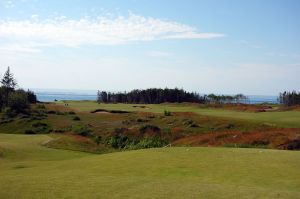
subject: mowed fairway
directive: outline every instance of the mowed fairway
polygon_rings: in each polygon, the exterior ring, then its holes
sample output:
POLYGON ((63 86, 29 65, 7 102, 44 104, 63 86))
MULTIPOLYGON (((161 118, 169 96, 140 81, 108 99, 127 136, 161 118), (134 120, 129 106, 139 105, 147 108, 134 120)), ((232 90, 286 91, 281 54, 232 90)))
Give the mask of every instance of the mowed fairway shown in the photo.
POLYGON ((0 198, 114 198, 300 198, 300 151, 265 150, 259 149, 213 148, 188 148, 184 147, 176 148, 165 148, 122 152, 99 155, 63 150, 57 150, 44 147, 40 144, 52 138, 45 135, 14 135, 0 134, 0 198))
POLYGON ((73 108, 79 111, 90 111, 94 110, 98 108, 110 110, 138 111, 152 112, 157 113, 162 113, 166 110, 173 112, 192 112, 197 114, 210 116, 230 118, 237 119, 246 120, 255 122, 266 123, 270 125, 274 125, 279 127, 296 128, 300 128, 300 111, 293 111, 271 112, 263 112, 257 113, 228 110, 212 108, 202 108, 195 105, 177 104, 151 104, 143 105, 149 108, 136 108, 133 106, 140 106, 142 105, 124 104, 97 104, 96 102, 88 101, 82 101, 84 102, 76 101, 68 102, 70 108, 73 108))

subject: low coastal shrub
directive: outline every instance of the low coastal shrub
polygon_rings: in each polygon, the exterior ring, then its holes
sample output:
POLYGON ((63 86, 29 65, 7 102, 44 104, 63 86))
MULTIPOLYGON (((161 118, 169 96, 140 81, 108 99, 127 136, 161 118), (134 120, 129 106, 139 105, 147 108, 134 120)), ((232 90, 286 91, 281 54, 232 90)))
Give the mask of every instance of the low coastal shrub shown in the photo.
POLYGON ((163 139, 156 137, 154 138, 145 138, 141 140, 137 143, 136 144, 131 146, 130 148, 133 149, 139 149, 154 148, 158 148, 163 147, 167 145, 168 145, 169 142, 163 139))
POLYGON ((116 149, 120 149, 124 148, 132 142, 127 136, 120 134, 118 134, 108 138, 106 143, 112 147, 116 149))
POLYGON ((52 130, 50 126, 46 123, 40 122, 36 122, 32 124, 32 128, 31 130, 36 134, 48 133, 52 132, 52 130))
POLYGON ((80 121, 81 120, 80 117, 76 116, 74 116, 73 119, 75 121, 80 121))
POLYGON ((88 136, 92 135, 92 130, 86 125, 75 125, 77 126, 73 126, 73 132, 78 135, 85 136, 85 137, 88 136))
POLYGON ((139 130, 141 134, 145 134, 147 131, 156 132, 160 132, 160 128, 157 126, 149 124, 141 126, 139 130))
POLYGON ((26 129, 24 133, 29 135, 36 134, 32 129, 27 129, 27 131, 26 129))
POLYGON ((101 142, 102 140, 102 137, 97 135, 93 137, 93 139, 98 146, 101 142))
POLYGON ((166 110, 164 110, 164 115, 167 116, 171 116, 172 115, 170 111, 166 110))

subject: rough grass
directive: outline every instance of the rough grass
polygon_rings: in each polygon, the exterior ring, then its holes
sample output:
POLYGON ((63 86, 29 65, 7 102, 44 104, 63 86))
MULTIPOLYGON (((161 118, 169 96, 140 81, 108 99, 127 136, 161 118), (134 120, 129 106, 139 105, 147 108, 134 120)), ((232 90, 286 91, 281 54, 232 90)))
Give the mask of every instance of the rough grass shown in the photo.
MULTIPOLYGON (((43 109, 33 107, 31 115, 25 117, 21 115, 11 119, 10 123, 2 123, 0 126, 0 133, 25 134, 43 134, 48 133, 60 135, 60 138, 49 142, 47 146, 55 148, 60 148, 92 152, 103 153, 110 151, 111 147, 106 141, 116 134, 116 129, 125 129, 122 132, 123 136, 131 140, 139 140, 150 136, 157 136, 170 143, 180 146, 221 146, 233 144, 235 146, 245 145, 253 147, 259 147, 283 149, 299 149, 300 137, 300 129, 292 128, 278 128, 274 123, 258 122, 252 119, 240 119, 231 117, 208 115, 210 114, 198 114, 195 110, 222 111, 228 111, 223 109, 207 109, 194 104, 172 104, 148 105, 146 110, 143 106, 120 104, 98 104, 90 102, 70 102, 68 107, 60 104, 49 104, 43 105, 43 109), (108 114, 91 113, 91 111, 83 111, 79 108, 73 108, 79 105, 83 107, 95 108, 99 110, 99 106, 105 106, 107 110, 115 110, 108 114), (157 133, 152 130, 145 134, 140 132, 141 127, 150 126, 156 126, 161 130, 157 133), (173 109, 171 116, 165 116, 163 111, 173 109), (125 113, 118 110, 129 108, 132 112, 125 113), (75 116, 80 118, 80 121, 74 121, 75 116), (97 137, 101 137, 100 141, 96 143, 97 137), (76 134, 76 138, 80 135, 80 139, 73 139, 76 134), (189 111, 191 112, 183 112, 183 110, 189 111), (293 146, 289 145, 294 142, 293 146), (164 108, 168 105, 168 109, 164 108)), ((236 114, 260 114, 262 113, 240 112, 235 111, 236 114)), ((271 114, 286 113, 288 112, 270 112, 271 114)))
POLYGON ((173 112, 191 112, 203 115, 220 117, 229 118, 239 119, 257 122, 261 123, 265 123, 269 125, 274 125, 279 127, 300 128, 300 111, 281 111, 259 112, 255 113, 251 112, 228 110, 220 108, 208 108, 201 106, 193 104, 165 104, 151 105, 147 104, 147 109, 140 107, 144 105, 124 104, 98 104, 92 101, 68 101, 69 107, 70 107, 79 111, 92 111, 96 109, 118 110, 129 111, 138 111, 158 113, 162 113, 166 110, 173 112))
POLYGON ((0 198, 87 198, 300 198, 300 152, 258 149, 208 148, 190 148, 184 147, 142 150, 99 155, 63 150, 49 149, 39 145, 53 138, 45 135, 14 135, 0 134, 0 147, 3 154, 0 158, 0 198))

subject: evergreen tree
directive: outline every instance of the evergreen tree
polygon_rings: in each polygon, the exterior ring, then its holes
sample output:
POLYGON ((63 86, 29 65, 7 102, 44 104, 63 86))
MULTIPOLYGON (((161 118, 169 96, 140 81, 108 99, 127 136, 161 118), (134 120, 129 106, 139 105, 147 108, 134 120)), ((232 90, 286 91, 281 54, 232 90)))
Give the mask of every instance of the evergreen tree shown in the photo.
POLYGON ((98 90, 97 93, 97 102, 98 104, 102 102, 101 92, 98 90))
POLYGON ((13 90, 15 89, 17 85, 16 81, 13 76, 13 75, 10 71, 10 70, 9 66, 3 77, 1 81, 2 86, 6 89, 9 90, 13 90))

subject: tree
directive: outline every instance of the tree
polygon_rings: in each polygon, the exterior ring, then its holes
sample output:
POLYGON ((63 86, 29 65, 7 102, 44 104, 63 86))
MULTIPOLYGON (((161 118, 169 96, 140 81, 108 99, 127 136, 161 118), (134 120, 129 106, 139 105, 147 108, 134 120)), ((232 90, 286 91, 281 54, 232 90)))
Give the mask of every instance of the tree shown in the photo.
POLYGON ((5 104, 5 97, 4 99, 5 92, 3 88, 1 86, 0 89, 0 113, 5 104))
POLYGON ((285 105, 287 106, 300 105, 300 92, 296 92, 296 91, 289 92, 285 91, 286 92, 280 93, 279 97, 279 101, 280 103, 285 105))
POLYGON ((37 101, 36 95, 31 90, 25 91, 21 89, 16 90, 17 83, 16 82, 13 75, 10 71, 10 70, 9 66, 8 68, 4 75, 2 80, 0 80, 1 84, 0 91, 0 110, 1 112, 4 108, 6 111, 10 111, 13 113, 23 113, 27 112, 30 107, 30 103, 36 103, 37 101))
POLYGON ((107 103, 108 101, 108 94, 104 91, 103 91, 100 93, 102 102, 107 103))
POLYGON ((10 91, 15 89, 17 85, 17 83, 13 76, 13 75, 10 71, 10 67, 8 67, 8 68, 4 75, 2 80, 1 81, 2 86, 6 89, 10 91))
POLYGON ((27 96, 29 103, 33 104, 37 103, 37 98, 35 94, 33 94, 35 93, 29 90, 27 92, 27 96))
POLYGON ((97 102, 98 104, 102 102, 101 92, 98 90, 97 93, 97 102))
POLYGON ((9 93, 8 100, 8 107, 12 110, 16 111, 17 113, 21 113, 25 111, 25 110, 29 108, 29 104, 28 97, 27 93, 23 90, 19 90, 9 93))

